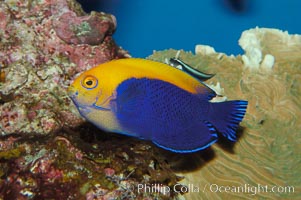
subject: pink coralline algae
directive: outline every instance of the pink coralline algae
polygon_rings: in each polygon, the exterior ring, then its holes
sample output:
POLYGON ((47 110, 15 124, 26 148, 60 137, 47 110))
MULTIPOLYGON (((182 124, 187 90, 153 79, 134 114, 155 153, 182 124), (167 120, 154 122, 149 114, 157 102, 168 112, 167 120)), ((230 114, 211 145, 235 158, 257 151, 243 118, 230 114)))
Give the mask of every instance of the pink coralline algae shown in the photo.
POLYGON ((143 183, 151 185, 152 182, 158 182, 157 177, 162 175, 162 186, 173 185, 179 180, 166 166, 165 162, 157 151, 149 148, 151 147, 145 143, 140 143, 127 137, 113 137, 108 140, 99 131, 85 127, 85 130, 79 128, 80 131, 70 137, 70 131, 66 132, 60 132, 61 136, 56 136, 49 140, 40 138, 36 141, 21 139, 23 138, 10 137, 5 140, 0 140, 0 146, 5 151, 0 151, 0 199, 85 199, 89 200, 98 199, 142 199, 148 197, 151 199, 171 199, 178 194, 172 193, 162 195, 155 193, 143 193, 137 191, 137 185, 143 183), (93 144, 83 140, 79 143, 75 142, 80 139, 80 133, 87 133, 91 135, 95 134, 103 137, 93 140, 93 144), (149 171, 153 170, 153 163, 156 163, 157 172, 150 173, 149 171), (140 165, 133 164, 139 160, 140 165), (146 147, 149 150, 143 151, 146 147), (127 148, 131 145, 131 149, 127 148))
POLYGON ((97 45, 102 43, 106 35, 110 35, 114 32, 116 25, 114 16, 108 17, 108 14, 92 12, 90 16, 77 17, 74 12, 67 12, 63 14, 57 19, 53 23, 54 29, 59 37, 67 43, 74 44, 84 44, 97 45))
MULTIPOLYGON (((149 184, 156 182, 173 186, 180 180, 172 171, 158 152, 145 142, 139 142, 130 138, 122 138, 103 133, 87 123, 81 118, 66 92, 71 80, 78 74, 98 64, 114 59, 129 57, 126 51, 122 50, 112 39, 112 35, 116 27, 115 17, 109 14, 93 12, 86 14, 75 0, 7 0, 0 2, 0 178, 0 199, 96 199, 141 199, 146 197, 161 199, 158 194, 138 194, 135 188, 141 182, 149 184), (153 163, 157 163, 154 171, 153 163)), ((168 199, 178 195, 174 193, 164 197, 168 199)))
POLYGON ((93 12, 89 15, 84 12, 78 3, 72 0, 62 0, 54 1, 50 0, 34 1, 16 0, 18 1, 0 1, 0 69, 1 73, 0 90, 0 131, 2 135, 17 134, 28 134, 43 135, 55 132, 65 126, 72 127, 76 126, 83 122, 76 111, 66 94, 65 89, 76 74, 103 62, 114 59, 129 56, 126 52, 116 45, 112 38, 116 25, 115 17, 109 14, 93 12))

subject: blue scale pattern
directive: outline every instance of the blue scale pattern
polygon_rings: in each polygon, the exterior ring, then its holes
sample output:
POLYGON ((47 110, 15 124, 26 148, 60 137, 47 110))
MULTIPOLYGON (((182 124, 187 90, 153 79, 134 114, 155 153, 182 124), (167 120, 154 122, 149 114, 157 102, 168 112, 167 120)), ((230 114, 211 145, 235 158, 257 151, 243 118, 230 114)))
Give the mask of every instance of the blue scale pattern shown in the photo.
POLYGON ((217 139, 217 132, 220 132, 225 137, 232 141, 236 141, 236 131, 245 114, 249 102, 241 100, 213 103, 207 101, 215 95, 214 91, 203 94, 194 95, 172 84, 160 80, 144 78, 139 79, 131 78, 121 83, 116 89, 117 95, 116 100, 112 101, 113 112, 115 112, 116 117, 122 129, 117 132, 138 137, 144 139, 151 140, 157 145, 168 150, 180 153, 186 153, 198 151, 206 148, 213 144, 217 139))
POLYGON ((131 78, 120 84, 117 89, 116 108, 115 113, 120 124, 126 132, 131 132, 141 138, 152 140, 156 144, 161 147, 171 151, 183 153, 192 152, 206 148, 216 141, 217 137, 215 128, 209 122, 205 123, 209 110, 208 94, 200 95, 194 95, 172 84, 159 80, 143 78, 141 79, 131 78))

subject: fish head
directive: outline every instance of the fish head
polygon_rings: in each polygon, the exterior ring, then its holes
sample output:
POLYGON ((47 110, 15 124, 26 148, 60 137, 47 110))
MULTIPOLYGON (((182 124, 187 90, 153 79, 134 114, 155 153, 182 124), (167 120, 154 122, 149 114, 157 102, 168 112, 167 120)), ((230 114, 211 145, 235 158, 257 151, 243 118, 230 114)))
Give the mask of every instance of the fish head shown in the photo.
POLYGON ((83 73, 72 82, 68 89, 68 94, 76 106, 79 110, 85 108, 93 107, 93 106, 98 99, 101 94, 101 87, 99 83, 99 80, 96 75, 91 73, 87 71, 83 73))
POLYGON ((96 67, 84 72, 76 78, 74 80, 71 84, 68 89, 68 94, 82 117, 89 121, 98 127, 103 130, 112 132, 115 130, 119 130, 118 124, 115 119, 114 113, 112 111, 112 106, 116 106, 115 99, 115 94, 112 85, 110 81, 113 74, 111 76, 104 72, 101 68, 96 66, 96 67))

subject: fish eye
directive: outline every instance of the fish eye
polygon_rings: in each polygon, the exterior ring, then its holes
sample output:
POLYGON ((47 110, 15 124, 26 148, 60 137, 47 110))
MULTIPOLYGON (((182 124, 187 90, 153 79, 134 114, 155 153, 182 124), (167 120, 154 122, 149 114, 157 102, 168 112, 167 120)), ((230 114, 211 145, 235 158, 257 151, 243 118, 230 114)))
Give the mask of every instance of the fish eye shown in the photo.
POLYGON ((89 75, 90 76, 87 76, 83 79, 81 83, 83 87, 85 87, 87 89, 92 89, 96 87, 98 83, 97 79, 93 76, 89 75))

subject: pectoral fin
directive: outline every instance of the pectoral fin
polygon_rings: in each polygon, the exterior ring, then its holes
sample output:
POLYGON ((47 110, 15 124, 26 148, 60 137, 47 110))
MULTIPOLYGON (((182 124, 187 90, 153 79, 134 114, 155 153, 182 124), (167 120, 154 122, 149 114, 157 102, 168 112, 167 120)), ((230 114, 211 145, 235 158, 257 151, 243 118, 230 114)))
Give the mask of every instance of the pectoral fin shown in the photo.
POLYGON ((102 94, 98 97, 97 97, 95 102, 92 106, 97 109, 100 110, 111 110, 111 101, 116 99, 116 95, 114 91, 112 94, 108 95, 104 94, 106 93, 100 93, 102 94))

